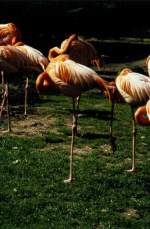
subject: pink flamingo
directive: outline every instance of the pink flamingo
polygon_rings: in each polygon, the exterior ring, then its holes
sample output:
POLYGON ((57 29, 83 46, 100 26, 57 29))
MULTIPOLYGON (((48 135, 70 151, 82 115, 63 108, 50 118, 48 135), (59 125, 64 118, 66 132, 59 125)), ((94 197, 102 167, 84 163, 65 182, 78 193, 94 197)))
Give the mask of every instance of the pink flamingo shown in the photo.
POLYGON ((106 83, 101 77, 97 75, 95 71, 94 71, 88 67, 77 63, 71 60, 65 60, 67 61, 62 61, 51 63, 47 66, 46 70, 38 76, 36 82, 36 86, 37 90, 41 93, 52 93, 57 94, 59 93, 72 98, 73 106, 73 112, 72 135, 71 145, 70 156, 70 163, 69 178, 64 182, 71 182, 73 179, 73 153, 74 139, 77 126, 77 109, 78 109, 75 104, 75 99, 80 96, 84 92, 94 88, 99 88, 102 92, 107 91, 110 89, 106 83))
POLYGON ((150 98, 150 78, 142 74, 135 72, 134 72, 130 69, 127 68, 123 69, 117 77, 116 80, 116 86, 118 90, 124 99, 126 103, 127 103, 130 105, 132 114, 132 168, 129 170, 127 170, 131 172, 135 171, 135 153, 136 133, 136 129, 134 113, 134 107, 138 106, 140 104, 145 104, 150 98))
POLYGON ((8 102, 9 94, 8 88, 7 78, 9 78, 11 73, 22 72, 28 73, 32 72, 36 72, 39 73, 43 71, 43 66, 47 67, 46 66, 48 62, 47 58, 44 58, 45 62, 42 62, 42 61, 38 64, 36 60, 36 55, 29 55, 29 51, 28 54, 25 52, 24 52, 17 47, 9 45, 5 46, 0 46, 0 69, 4 76, 4 72, 6 75, 6 81, 3 99, 1 105, 1 116, 2 114, 3 107, 5 100, 7 100, 8 120, 8 131, 11 131, 10 123, 9 108, 9 100, 8 102))

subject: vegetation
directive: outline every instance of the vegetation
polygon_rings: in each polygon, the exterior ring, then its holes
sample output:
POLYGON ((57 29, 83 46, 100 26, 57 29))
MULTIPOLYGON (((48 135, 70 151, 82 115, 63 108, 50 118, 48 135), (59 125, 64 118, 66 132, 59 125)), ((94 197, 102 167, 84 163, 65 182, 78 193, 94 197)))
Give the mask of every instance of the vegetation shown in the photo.
MULTIPOLYGON (((66 184, 62 181, 68 176, 69 170, 69 155, 71 135, 72 111, 72 104, 69 98, 62 96, 40 96, 31 108, 28 115, 25 119, 18 109, 13 113, 12 122, 13 133, 9 134, 1 134, 0 139, 1 143, 0 148, 0 207, 1 211, 0 218, 0 228, 3 229, 62 229, 66 228, 71 229, 75 228, 90 229, 114 229, 118 228, 123 229, 129 228, 148 229, 150 224, 149 211, 150 202, 149 195, 149 160, 148 155, 150 150, 149 139, 149 128, 145 127, 137 126, 138 131, 137 136, 137 172, 131 174, 125 171, 131 167, 131 119, 129 106, 125 104, 116 104, 113 128, 117 149, 113 155, 109 143, 110 102, 95 90, 84 94, 81 99, 78 134, 75 142, 74 157, 74 166, 75 180, 70 184, 66 184)), ((0 126, 4 128, 6 124, 5 115, 0 126)))

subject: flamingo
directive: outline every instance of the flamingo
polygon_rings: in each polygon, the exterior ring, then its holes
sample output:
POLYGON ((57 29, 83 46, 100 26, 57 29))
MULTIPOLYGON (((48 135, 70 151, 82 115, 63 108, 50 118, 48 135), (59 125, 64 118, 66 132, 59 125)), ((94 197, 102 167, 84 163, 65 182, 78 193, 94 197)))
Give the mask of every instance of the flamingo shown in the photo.
POLYGON ((56 57, 61 54, 68 54, 70 59, 76 61, 76 62, 87 66, 91 66, 91 65, 95 66, 100 70, 102 63, 101 59, 98 56, 98 54, 94 46, 90 43, 80 38, 78 38, 77 34, 72 34, 69 38, 64 40, 61 44, 61 46, 60 48, 56 47, 54 47, 49 50, 48 57, 49 61, 53 62, 55 58, 56 57))
POLYGON ((148 100, 146 104, 147 105, 141 106, 136 110, 135 115, 135 119, 138 124, 143 125, 150 125, 150 100, 148 100))
POLYGON ((17 42, 20 41, 21 37, 21 33, 20 31, 14 23, 8 23, 4 24, 0 24, 0 45, 13 45, 17 42))
POLYGON ((94 88, 98 88, 103 92, 110 89, 107 85, 105 81, 99 76, 97 74, 95 71, 84 65, 79 64, 71 60, 66 60, 66 61, 50 63, 49 64, 44 72, 39 75, 36 80, 36 89, 41 93, 45 93, 62 94, 64 95, 72 98, 73 110, 72 136, 71 144, 70 157, 70 162, 69 177, 66 181, 65 179, 64 182, 70 182, 74 179, 73 174, 73 153, 74 141, 75 133, 77 126, 77 108, 75 103, 75 99, 80 96, 84 92, 94 88))
POLYGON ((46 61, 39 64, 37 64, 36 58, 36 54, 34 59, 34 55, 32 55, 32 56, 24 52, 15 46, 8 45, 6 46, 0 46, 0 68, 1 72, 5 73, 7 77, 5 78, 6 82, 3 99, 1 105, 1 113, 0 115, 2 115, 2 110, 5 100, 6 99, 7 99, 7 103, 8 123, 8 130, 10 133, 11 129, 10 125, 9 106, 9 100, 8 102, 9 94, 8 89, 9 89, 7 81, 7 78, 11 77, 10 76, 10 74, 18 72, 23 72, 27 73, 31 72, 35 72, 39 73, 42 72, 42 66, 45 64, 45 67, 48 62, 49 61, 45 58, 46 61))
POLYGON ((130 105, 132 114, 132 167, 129 171, 128 169, 129 172, 134 172, 135 170, 135 154, 136 134, 136 127, 134 113, 134 108, 139 105, 144 104, 150 99, 150 78, 142 74, 135 72, 128 68, 124 68, 116 78, 116 86, 118 90, 124 99, 126 103, 127 103, 130 105))

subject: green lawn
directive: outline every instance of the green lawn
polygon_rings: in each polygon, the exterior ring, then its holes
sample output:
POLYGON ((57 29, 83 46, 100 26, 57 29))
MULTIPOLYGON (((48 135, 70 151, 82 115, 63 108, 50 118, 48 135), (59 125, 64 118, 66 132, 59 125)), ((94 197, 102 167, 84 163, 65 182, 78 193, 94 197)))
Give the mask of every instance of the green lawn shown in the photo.
MULTIPOLYGON (((75 142, 74 155, 75 153, 74 164, 75 179, 71 184, 66 184, 62 181, 68 177, 69 169, 69 156, 71 135, 72 111, 72 104, 69 98, 62 96, 43 96, 32 106, 27 118, 24 118, 22 114, 17 115, 17 110, 12 120, 12 124, 13 134, 0 134, 0 229, 71 229, 75 228, 88 229, 126 229, 130 228, 143 229, 149 229, 150 225, 150 195, 149 191, 150 183, 149 154, 150 150, 149 137, 149 127, 145 127, 137 126, 137 156, 136 161, 137 169, 137 173, 129 173, 125 171, 131 167, 131 117, 128 105, 118 104, 116 106, 113 128, 117 149, 113 155, 109 145, 109 134, 110 104, 107 99, 100 95, 97 91, 93 90, 83 95, 81 99, 78 133, 75 142)), ((1 125, 5 128, 6 120, 4 119, 1 125)))

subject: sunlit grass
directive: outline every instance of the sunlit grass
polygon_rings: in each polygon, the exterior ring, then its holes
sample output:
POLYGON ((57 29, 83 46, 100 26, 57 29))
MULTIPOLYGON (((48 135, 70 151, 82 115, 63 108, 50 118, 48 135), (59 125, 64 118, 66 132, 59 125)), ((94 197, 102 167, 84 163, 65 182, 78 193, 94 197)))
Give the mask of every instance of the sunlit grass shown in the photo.
MULTIPOLYGON (((104 97, 99 95, 96 90, 84 94, 81 98, 78 134, 76 138, 74 151, 75 155, 74 162, 74 168, 75 180, 70 184, 66 184, 62 181, 68 177, 69 169, 69 154, 71 137, 72 109, 71 99, 63 96, 41 96, 41 100, 32 107, 29 116, 34 122, 34 126, 28 118, 23 120, 24 123, 29 122, 25 133, 22 127, 21 134, 16 133, 0 135, 0 207, 1 211, 0 216, 0 228, 5 229, 24 229, 28 228, 35 229, 61 229, 66 228, 70 229, 75 228, 89 229, 94 228, 114 229, 118 228, 123 229, 129 228, 148 229, 150 224, 149 215, 149 209, 150 203, 149 194, 149 154, 150 150, 149 139, 149 127, 137 127, 137 172, 132 174, 126 172, 131 166, 131 120, 130 109, 127 105, 116 104, 115 115, 113 126, 114 137, 116 137, 117 150, 113 155, 109 145, 109 130, 110 108, 111 104, 104 97), (33 126, 35 132, 31 133, 33 126)), ((12 117, 12 128, 17 122, 17 116, 12 117)))

